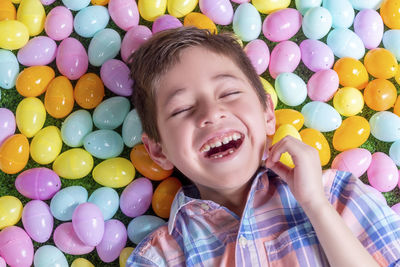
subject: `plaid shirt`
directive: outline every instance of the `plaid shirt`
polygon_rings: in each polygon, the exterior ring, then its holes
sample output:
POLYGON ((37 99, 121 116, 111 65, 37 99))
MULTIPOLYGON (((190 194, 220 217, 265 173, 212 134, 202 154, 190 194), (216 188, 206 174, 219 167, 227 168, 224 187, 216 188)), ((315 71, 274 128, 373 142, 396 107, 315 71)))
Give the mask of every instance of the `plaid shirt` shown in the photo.
MULTIPOLYGON (((285 183, 271 172, 261 169, 254 178, 243 214, 242 219, 226 208, 211 201, 199 199, 199 193, 195 186, 186 187, 177 194, 172 205, 169 222, 148 235, 136 248, 127 261, 126 266, 270 266, 330 266, 309 220, 285 183)), ((400 217, 371 193, 362 182, 349 173, 332 170, 326 170, 323 175, 323 182, 327 198, 371 255, 383 266, 400 266, 400 217)))

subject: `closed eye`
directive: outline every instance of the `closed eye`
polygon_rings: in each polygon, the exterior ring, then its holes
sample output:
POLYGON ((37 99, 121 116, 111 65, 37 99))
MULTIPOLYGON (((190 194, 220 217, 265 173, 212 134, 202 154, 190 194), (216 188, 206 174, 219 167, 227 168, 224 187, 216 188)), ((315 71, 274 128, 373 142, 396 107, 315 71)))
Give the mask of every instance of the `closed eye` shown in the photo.
POLYGON ((178 115, 179 114, 183 113, 187 111, 189 111, 193 108, 191 107, 186 107, 188 108, 184 108, 176 111, 172 113, 170 117, 173 117, 178 115))
POLYGON ((229 96, 236 95, 241 93, 241 91, 232 91, 221 95, 220 98, 224 98, 229 96))

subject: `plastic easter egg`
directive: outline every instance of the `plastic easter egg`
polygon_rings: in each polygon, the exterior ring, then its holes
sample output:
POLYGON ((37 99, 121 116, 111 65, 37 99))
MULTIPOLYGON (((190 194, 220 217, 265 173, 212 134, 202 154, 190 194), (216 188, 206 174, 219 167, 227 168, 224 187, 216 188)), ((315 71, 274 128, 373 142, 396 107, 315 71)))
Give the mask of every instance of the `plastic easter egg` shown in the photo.
POLYGON ((90 4, 90 0, 62 0, 63 4, 69 9, 74 11, 78 11, 86 7, 90 4))
POLYGON ((5 0, 0 2, 0 21, 5 20, 15 20, 16 18, 16 9, 11 0, 5 0))
POLYGON ((289 106, 297 106, 303 103, 307 96, 307 88, 305 82, 297 75, 293 73, 288 72, 284 72, 279 74, 275 81, 275 87, 277 94, 278 98, 285 104, 289 106))
POLYGON ((342 152, 337 155, 332 162, 331 168, 336 169, 343 171, 351 172, 357 178, 364 174, 370 165, 372 158, 371 153, 367 149, 359 148, 354 148, 342 152))
POLYGON ((161 31, 169 29, 173 29, 178 28, 183 26, 179 19, 176 18, 176 17, 166 14, 156 18, 152 25, 152 33, 154 34, 161 31))
POLYGON ((400 139, 400 117, 391 112, 387 111, 381 111, 372 115, 369 121, 371 129, 371 134, 377 139, 384 142, 393 142, 400 139))
POLYGON ((295 5, 297 10, 303 15, 310 9, 315 7, 319 7, 321 5, 322 1, 323 0, 295 0, 295 5))
POLYGON ((152 184, 150 180, 142 177, 136 179, 127 186, 123 191, 120 198, 120 209, 126 216, 131 217, 136 217, 141 215, 145 213, 149 208, 152 201, 153 192, 153 188, 152 184))
POLYGON ((298 131, 301 129, 304 123, 304 119, 303 115, 299 112, 295 110, 291 109, 280 109, 275 111, 276 126, 275 127, 276 129, 280 127, 281 125, 286 124, 292 124, 296 129, 298 131))
POLYGON ((70 114, 73 108, 74 104, 73 88, 71 82, 64 76, 58 76, 49 83, 46 90, 44 103, 46 110, 52 117, 57 118, 63 118, 70 114))
POLYGON ((216 34, 217 30, 216 26, 212 20, 205 15, 201 13, 195 12, 190 12, 192 13, 187 14, 184 19, 184 23, 183 23, 185 27, 189 27, 192 26, 201 29, 206 29, 210 31, 211 33, 216 34))
POLYGON ((318 6, 309 9, 304 15, 302 22, 302 29, 305 36, 310 39, 320 39, 324 37, 328 33, 331 28, 332 24, 332 16, 327 9, 323 7, 318 6))
POLYGON ((143 133, 141 122, 136 110, 137 109, 132 109, 127 115, 123 123, 122 130, 122 137, 125 145, 130 148, 140 143, 141 141, 142 131, 143 133))
POLYGON ((126 264, 127 260, 133 251, 135 249, 132 247, 125 247, 121 252, 119 258, 119 263, 120 267, 126 267, 126 264))
POLYGON ((400 166, 400 140, 397 140, 390 146, 389 153, 390 158, 392 159, 397 166, 400 166))
MULTIPOLYGON (((273 145, 278 142, 285 137, 289 135, 299 140, 301 140, 301 136, 300 135, 296 129, 292 124, 284 124, 279 127, 276 131, 273 137, 272 141, 272 145, 273 145)), ((287 152, 286 152, 282 154, 280 158, 280 162, 291 168, 295 166, 291 157, 289 153, 287 152)))
POLYGON ((95 34, 91 41, 89 45, 88 52, 89 61, 91 65, 96 66, 100 66, 106 61, 115 57, 119 53, 121 45, 121 38, 115 30, 107 28, 99 31, 95 34))
POLYGON ((343 121, 339 128, 334 133, 332 142, 335 149, 339 151, 344 151, 350 149, 356 148, 362 145, 368 138, 370 134, 370 126, 368 122, 364 117, 358 116, 351 116, 343 121))
POLYGON ((364 64, 369 74, 370 74, 376 78, 388 79, 394 77, 398 69, 398 64, 395 56, 388 50, 384 48, 376 48, 367 52, 364 58, 364 64))
POLYGON ((101 210, 103 217, 105 221, 110 219, 114 216, 117 211, 119 207, 119 196, 117 192, 113 189, 109 187, 103 187, 96 189, 90 196, 87 202, 90 202, 94 204, 101 210))
POLYGON ((325 137, 322 133, 315 129, 310 128, 306 128, 299 132, 302 141, 307 144, 315 148, 318 152, 321 166, 324 166, 329 162, 331 155, 329 144, 325 137))
POLYGON ((130 72, 129 68, 123 61, 115 59, 110 59, 103 64, 100 70, 100 75, 102 80, 107 88, 114 93, 121 96, 128 96, 132 95, 132 90, 133 81, 130 77, 130 72))
POLYGON ((382 0, 349 0, 352 5, 354 9, 358 10, 367 9, 371 9, 378 10, 382 2, 382 0))
POLYGON ((63 267, 67 267, 69 266, 66 258, 62 252, 56 247, 51 245, 44 245, 36 250, 34 257, 34 266, 37 267, 52 266, 63 267))
POLYGON ((47 66, 32 66, 21 71, 16 80, 16 88, 20 95, 27 97, 33 97, 38 96, 45 92, 47 87, 51 81, 55 76, 55 72, 51 67, 47 66))
POLYGON ((103 238, 104 230, 104 219, 101 211, 95 204, 88 202, 81 204, 77 206, 73 213, 72 218, 72 222, 73 228, 79 239, 85 244, 91 246, 97 246, 103 238))
POLYGON ((380 152, 375 152, 372 156, 371 163, 367 171, 368 179, 369 183, 376 189, 381 192, 388 192, 394 189, 398 183, 399 177, 399 173, 397 168, 391 158, 384 153, 380 152))
POLYGON ((56 61, 57 67, 61 74, 62 74, 71 80, 76 80, 80 78, 84 74, 85 74, 88 68, 88 56, 85 49, 81 43, 77 39, 69 37, 63 40, 60 44, 57 51, 56 61))
POLYGON ((84 110, 77 110, 69 115, 64 121, 61 127, 61 135, 64 143, 71 147, 78 147, 83 145, 83 140, 86 135, 92 131, 93 125, 91 115, 88 111, 84 110))
POLYGON ((63 6, 57 6, 50 10, 47 16, 45 23, 45 31, 48 36, 54 40, 59 41, 69 37, 73 30, 73 16, 70 10, 63 6))
POLYGON ((326 103, 318 101, 313 101, 304 105, 301 111, 305 119, 304 123, 306 127, 316 129, 321 132, 328 132, 332 131, 336 129, 341 125, 342 121, 340 114, 330 105, 326 103))
POLYGON ((143 215, 133 219, 129 224, 127 229, 129 238, 133 243, 138 244, 142 240, 150 233, 165 223, 166 222, 162 219, 158 217, 151 215, 143 215))
POLYGON ((341 115, 346 116, 352 116, 357 114, 361 112, 363 108, 364 104, 364 101, 362 93, 357 89, 353 87, 343 87, 338 90, 335 94, 333 100, 333 105, 334 107, 341 115))
POLYGON ((52 198, 61 188, 61 182, 59 176, 55 172, 47 168, 41 167, 39 168, 33 168, 26 170, 17 176, 15 182, 15 186, 19 193, 26 197, 31 199, 42 200, 48 200, 52 198))
POLYGON ((330 69, 326 69, 318 71, 311 76, 307 83, 307 92, 310 99, 314 101, 320 101, 325 102, 329 101, 333 97, 337 90, 339 85, 339 78, 335 70, 330 69))
POLYGON ((276 92, 272 85, 266 80, 260 76, 261 77, 259 77, 266 93, 269 94, 272 100, 274 106, 274 110, 277 106, 278 100, 276 92))
POLYGON ((128 31, 131 27, 139 25, 139 13, 136 1, 124 0, 110 0, 108 6, 108 10, 111 17, 117 26, 126 31, 128 31))
POLYGON ((74 22, 74 31, 79 35, 86 38, 90 38, 94 36, 97 32, 103 29, 107 26, 109 20, 109 16, 107 8, 102 6, 94 5, 96 6, 89 6, 82 9, 75 15, 74 22))
POLYGON ((33 261, 33 257, 34 251, 33 244, 31 240, 25 231, 21 228, 17 226, 11 226, 4 229, 0 232, 0 255, 5 259, 6 263, 10 266, 31 266, 33 261))
POLYGON ((0 108, 0 146, 6 139, 14 134, 16 129, 16 123, 14 114, 8 109, 6 108, 0 108))
POLYGON ((46 242, 50 237, 52 233, 54 220, 49 207, 46 203, 40 200, 32 200, 26 204, 23 210, 22 215, 22 222, 25 230, 32 239, 37 242, 42 243, 46 242))
POLYGON ((354 20, 354 30, 356 34, 360 37, 364 44, 367 49, 372 49, 378 47, 382 39, 384 27, 382 19, 377 11, 370 9, 364 9, 359 12, 356 16, 354 20))
POLYGON ((18 222, 21 218, 23 207, 21 201, 17 198, 13 196, 3 196, 1 197, 0 198, 0 230, 6 227, 14 225, 18 222))
POLYGON ((59 155, 56 159, 53 164, 53 169, 60 177, 68 179, 79 179, 84 177, 89 174, 93 167, 93 159, 91 155, 86 151, 82 149, 78 148, 74 148, 66 151, 59 155))
POLYGON ((17 77, 19 73, 19 64, 15 55, 10 51, 2 49, 0 49, 0 87, 4 89, 10 89, 14 87, 15 87, 17 77))
POLYGON ((130 159, 136 169, 140 173, 144 176, 150 179, 155 181, 159 181, 164 179, 168 177, 172 174, 172 170, 166 170, 162 169, 159 165, 152 160, 148 154, 143 144, 139 144, 134 146, 130 154, 130 159))
POLYGON ((301 52, 299 46, 295 43, 291 41, 282 41, 276 45, 273 49, 271 53, 269 67, 269 71, 271 76, 276 79, 279 74, 286 72, 290 73, 294 71, 297 67, 300 61, 301 57, 301 52))
POLYGON ((397 96, 397 92, 396 88, 393 83, 387 80, 383 79, 375 79, 368 83, 368 84, 364 91, 364 97, 366 105, 372 109, 377 111, 381 111, 386 110, 394 106, 397 96))
MULTIPOLYGON (((128 62, 128 60, 131 54, 135 51, 152 36, 152 33, 149 28, 143 25, 138 25, 130 28, 126 33, 122 41, 121 48, 121 57, 124 62, 128 62)), ((177 18, 167 15, 170 17, 175 19, 177 18)), ((155 27, 153 23, 153 28, 155 27)))
POLYGON ((369 78, 368 73, 364 65, 358 60, 354 58, 350 57, 343 57, 336 61, 333 68, 336 71, 339 78, 339 82, 342 86, 349 87, 354 87, 358 89, 362 89, 366 87, 368 83, 369 78))
POLYGON ((258 11, 265 14, 269 14, 280 9, 283 9, 288 7, 290 3, 290 0, 252 0, 252 3, 258 11))
POLYGON ((103 83, 101 79, 97 74, 93 73, 87 73, 80 77, 80 78, 76 84, 74 90, 74 99, 78 105, 85 109, 92 109, 98 106, 102 101, 105 94, 104 91, 104 87, 103 83))
POLYGON ((393 211, 400 215, 400 203, 398 203, 396 204, 391 207, 393 211))
POLYGON ((393 113, 400 117, 400 97, 398 96, 395 103, 393 110, 393 113))
POLYGON ((191 12, 195 9, 198 3, 198 0, 169 0, 167 3, 167 9, 169 14, 175 17, 180 18, 185 16, 191 12))
POLYGON ((384 32, 383 37, 383 44, 384 48, 390 51, 396 58, 398 62, 400 59, 400 30, 388 30, 384 32))
POLYGON ((50 5, 54 3, 56 1, 54 0, 40 0, 43 5, 50 5))
POLYGON ((232 0, 230 1, 236 3, 240 4, 250 2, 250 0, 232 0))
POLYGON ((115 188, 119 188, 124 187, 132 181, 135 176, 135 169, 131 162, 124 158, 119 157, 115 158, 108 159, 98 164, 93 170, 92 175, 94 180, 98 183, 104 186, 115 188))
POLYGON ((0 48, 4 49, 13 50, 18 49, 24 46, 28 42, 29 38, 29 34, 28 29, 22 22, 15 20, 4 20, 0 22, 0 48))
POLYGON ((93 156, 100 159, 106 159, 116 157, 120 155, 123 150, 124 146, 123 140, 119 133, 112 130, 97 130, 90 133, 85 136, 83 141, 86 152, 87 151, 93 156))
POLYGON ((286 8, 284 9, 278 10, 274 12, 267 16, 263 23, 262 28, 263 33, 266 38, 271 41, 276 42, 284 41, 289 39, 295 35, 301 27, 302 23, 302 17, 300 12, 295 9, 291 8, 286 8))
POLYGON ((27 26, 28 30, 30 36, 35 36, 39 34, 43 31, 46 15, 45 11, 43 6, 39 0, 22 0, 17 10, 17 20, 23 23, 27 26))
POLYGON ((171 206, 177 192, 182 186, 181 182, 175 177, 169 177, 162 181, 157 187, 154 192, 152 200, 152 208, 156 215, 162 218, 169 218, 170 214, 171 206))
POLYGON ((8 174, 13 174, 17 173, 23 169, 26 165, 28 161, 29 157, 29 143, 25 135, 20 134, 16 134, 7 138, 0 147, 0 170, 8 174))
POLYGON ((247 42, 256 39, 260 35, 262 24, 260 15, 255 7, 249 3, 244 3, 239 5, 236 9, 234 14, 232 26, 235 34, 242 40, 247 42))
POLYGON ((124 224, 118 220, 113 219, 105 222, 104 236, 100 243, 97 245, 96 250, 100 258, 104 262, 112 262, 118 258, 122 250, 125 246, 127 241, 127 232, 126 228, 124 224))
MULTIPOLYGON (((72 262, 71 267, 95 267, 91 262, 84 258, 77 258, 72 262)), ((93 4, 93 1, 92 2, 93 4)))
POLYGON ((100 5, 104 6, 108 4, 109 2, 109 0, 91 0, 92 5, 100 5))
POLYGON ((148 21, 153 21, 158 17, 164 15, 166 10, 167 4, 167 0, 156 0, 158 1, 150 0, 139 0, 138 3, 138 11, 142 18, 148 21))
POLYGON ((269 49, 267 45, 264 41, 259 39, 256 39, 251 41, 245 46, 244 50, 251 62, 258 75, 260 75, 266 71, 267 67, 268 67, 270 54, 269 49))
POLYGON ((33 138, 31 142, 30 149, 30 153, 33 160, 38 163, 43 165, 48 164, 54 161, 61 151, 62 145, 61 133, 59 129, 55 126, 47 126, 39 131, 33 138))
POLYGON ((18 52, 18 60, 22 65, 29 66, 42 65, 46 65, 50 63, 55 59, 57 46, 54 40, 48 37, 44 36, 39 36, 32 39, 22 48, 18 52))
POLYGON ((352 31, 346 28, 336 28, 329 32, 327 39, 327 44, 332 50, 335 56, 340 58, 345 57, 352 57, 356 59, 359 59, 363 57, 365 53, 365 48, 361 38, 352 31))
POLYGON ((94 250, 95 247, 86 245, 79 239, 74 230, 71 222, 65 222, 67 223, 60 224, 55 230, 53 235, 53 239, 56 246, 62 251, 67 254, 74 255, 82 255, 87 254, 94 250))
POLYGON ((73 213, 77 206, 87 201, 88 193, 84 187, 80 186, 70 186, 65 188, 64 188, 57 192, 51 200, 50 205, 50 209, 53 216, 57 219, 61 221, 68 221, 72 220, 73 213))
POLYGON ((6 267, 6 262, 5 261, 1 256, 0 259, 0 266, 2 267, 6 267))
POLYGON ((332 51, 329 46, 322 42, 317 40, 307 39, 300 43, 301 60, 305 64, 307 68, 314 72, 325 69, 329 69, 333 66, 334 60, 334 56, 332 51))
POLYGON ((355 14, 354 10, 351 4, 348 0, 324 0, 322 6, 325 8, 331 13, 332 17, 332 27, 335 28, 349 28, 353 23, 354 18, 355 14))
POLYGON ((107 129, 111 130, 116 128, 120 126, 123 122, 130 109, 130 102, 126 97, 116 96, 107 99, 98 105, 94 111, 93 116, 93 121, 96 127, 100 129, 107 129))
POLYGON ((232 5, 229 0, 200 0, 199 5, 201 12, 211 19, 214 23, 221 25, 228 25, 232 22, 233 18, 233 9, 232 5))
POLYGON ((391 29, 400 29, 400 12, 399 8, 400 2, 399 0, 383 0, 380 7, 380 14, 382 18, 385 25, 391 29))

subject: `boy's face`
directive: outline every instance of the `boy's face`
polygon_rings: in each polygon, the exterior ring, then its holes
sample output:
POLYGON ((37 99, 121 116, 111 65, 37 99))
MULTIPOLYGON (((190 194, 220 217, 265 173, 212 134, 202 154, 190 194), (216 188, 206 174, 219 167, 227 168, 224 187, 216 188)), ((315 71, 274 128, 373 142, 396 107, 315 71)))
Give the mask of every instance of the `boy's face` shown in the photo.
POLYGON ((199 47, 192 47, 182 51, 179 62, 161 77, 156 94, 156 102, 158 115, 157 121, 161 139, 161 143, 155 143, 151 140, 144 141, 152 158, 165 169, 176 167, 195 184, 202 188, 209 188, 215 190, 231 190, 243 186, 252 176, 260 165, 260 161, 266 144, 266 136, 274 133, 275 125, 273 106, 269 97, 266 111, 262 106, 254 90, 243 72, 229 58, 199 47))

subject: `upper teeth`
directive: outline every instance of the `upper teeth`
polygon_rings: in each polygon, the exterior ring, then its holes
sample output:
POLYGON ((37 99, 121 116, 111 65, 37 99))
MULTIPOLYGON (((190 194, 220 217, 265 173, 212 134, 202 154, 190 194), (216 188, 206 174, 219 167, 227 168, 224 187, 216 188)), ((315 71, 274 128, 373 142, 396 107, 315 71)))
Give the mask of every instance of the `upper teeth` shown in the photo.
POLYGON ((234 133, 229 136, 226 136, 221 139, 223 140, 215 140, 214 142, 210 143, 207 144, 203 146, 200 152, 207 152, 212 148, 219 147, 223 145, 221 144, 226 144, 233 140, 235 141, 241 138, 241 135, 238 133, 234 133))

